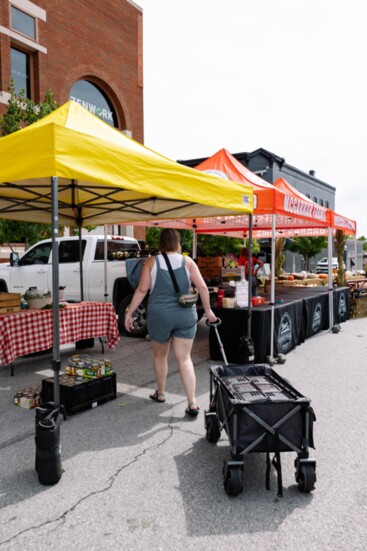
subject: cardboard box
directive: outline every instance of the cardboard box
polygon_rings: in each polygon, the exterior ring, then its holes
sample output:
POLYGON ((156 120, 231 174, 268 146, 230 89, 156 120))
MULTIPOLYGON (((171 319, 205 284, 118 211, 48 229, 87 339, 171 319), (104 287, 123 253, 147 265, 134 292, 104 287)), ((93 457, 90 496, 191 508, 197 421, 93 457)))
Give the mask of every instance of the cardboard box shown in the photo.
POLYGON ((66 368, 66 374, 74 376, 88 378, 86 379, 100 378, 104 376, 110 375, 113 371, 112 365, 110 366, 96 367, 84 368, 67 365, 66 368))
POLYGON ((20 407, 27 409, 32 409, 40 405, 41 386, 39 385, 32 387, 28 388, 18 391, 14 398, 14 404, 20 407))
POLYGON ((238 266, 237 268, 231 268, 227 269, 223 268, 221 270, 222 284, 227 284, 231 281, 240 281, 241 279, 241 270, 238 266))
POLYGON ((66 367, 66 374, 78 377, 82 377, 90 379, 100 378, 109 375, 114 372, 111 361, 105 358, 100 359, 92 358, 86 354, 73 354, 75 355, 68 359, 68 364, 66 367))

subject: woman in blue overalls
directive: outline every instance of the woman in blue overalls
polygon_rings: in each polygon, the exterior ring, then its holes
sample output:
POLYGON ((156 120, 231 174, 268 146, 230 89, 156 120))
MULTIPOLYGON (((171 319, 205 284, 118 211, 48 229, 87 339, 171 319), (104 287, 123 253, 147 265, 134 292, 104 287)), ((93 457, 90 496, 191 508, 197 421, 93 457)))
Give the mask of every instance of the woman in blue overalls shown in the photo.
MULTIPOLYGON (((196 416, 199 411, 196 400, 196 379, 193 364, 191 358, 191 350, 196 332, 197 318, 196 305, 186 309, 179 305, 176 292, 164 256, 160 254, 154 257, 149 257, 145 263, 139 283, 125 317, 125 327, 128 332, 133 324, 132 315, 149 291, 147 326, 153 349, 153 357, 157 389, 149 398, 159 402, 165 402, 165 390, 168 371, 168 355, 171 341, 176 361, 178 362, 180 375, 187 397, 188 404, 186 410, 187 414, 196 416)), ((188 293, 192 281, 200 295, 204 310, 209 322, 215 322, 217 318, 210 308, 209 292, 197 266, 192 259, 179 253, 180 239, 178 231, 170 229, 166 229, 161 232, 159 246, 159 250, 166 253, 175 275, 181 293, 188 293)))

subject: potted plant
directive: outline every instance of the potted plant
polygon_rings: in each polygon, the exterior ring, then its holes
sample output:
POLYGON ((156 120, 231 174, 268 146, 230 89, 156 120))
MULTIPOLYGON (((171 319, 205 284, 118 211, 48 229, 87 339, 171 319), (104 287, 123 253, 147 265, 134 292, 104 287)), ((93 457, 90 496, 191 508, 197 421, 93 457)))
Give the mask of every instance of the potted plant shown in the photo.
POLYGON ((30 289, 25 292, 23 297, 27 302, 30 309, 41 309, 45 306, 51 303, 51 292, 41 292, 37 289, 30 289))

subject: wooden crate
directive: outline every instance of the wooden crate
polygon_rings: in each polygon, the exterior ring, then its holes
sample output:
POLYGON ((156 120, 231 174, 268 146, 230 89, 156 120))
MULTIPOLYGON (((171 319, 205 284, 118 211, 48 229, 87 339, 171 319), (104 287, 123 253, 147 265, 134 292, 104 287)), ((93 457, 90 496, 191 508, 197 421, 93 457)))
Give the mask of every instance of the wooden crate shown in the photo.
POLYGON ((20 306, 21 294, 19 293, 7 293, 1 292, 0 295, 0 313, 6 313, 16 311, 19 311, 13 309, 19 309, 20 311, 20 306))
POLYGON ((20 306, 15 306, 13 307, 0 307, 0 314, 13 313, 21 311, 21 310, 20 306))

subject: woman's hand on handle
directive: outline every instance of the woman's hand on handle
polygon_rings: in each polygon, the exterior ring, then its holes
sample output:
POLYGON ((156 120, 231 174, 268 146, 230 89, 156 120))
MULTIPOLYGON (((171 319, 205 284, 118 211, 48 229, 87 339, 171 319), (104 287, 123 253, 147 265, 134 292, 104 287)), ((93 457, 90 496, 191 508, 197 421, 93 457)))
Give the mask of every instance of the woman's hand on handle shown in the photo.
POLYGON ((213 323, 217 321, 217 317, 211 309, 209 309, 208 312, 206 312, 207 319, 209 323, 213 323))

